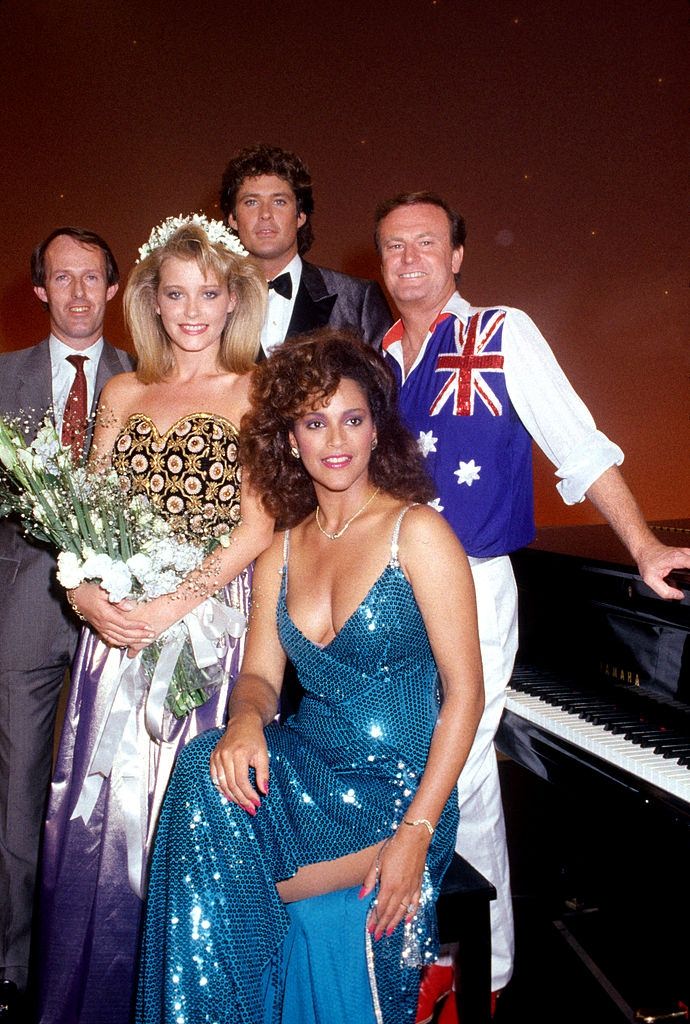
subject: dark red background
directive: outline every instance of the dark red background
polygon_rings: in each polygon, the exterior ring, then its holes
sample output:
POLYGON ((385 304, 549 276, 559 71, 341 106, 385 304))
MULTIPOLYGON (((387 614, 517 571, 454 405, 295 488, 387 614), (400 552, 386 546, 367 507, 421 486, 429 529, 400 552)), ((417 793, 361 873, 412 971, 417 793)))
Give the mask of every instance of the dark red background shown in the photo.
MULTIPOLYGON (((687 515, 690 489, 685 195, 688 164, 685 137, 687 14, 683 0, 648 2, 437 0, 365 3, 210 0, 200 6, 163 0, 122 0, 112 3, 6 0, 0 5, 1 203, 0 350, 28 345, 46 335, 46 320, 28 282, 28 256, 33 245, 59 224, 74 223, 93 228, 109 238, 125 276, 151 226, 170 214, 202 209, 213 215, 222 167, 239 146, 265 140, 297 150, 312 167, 317 203, 315 261, 371 277, 379 272, 370 239, 376 201, 401 189, 433 188, 448 196, 470 223, 462 292, 475 303, 503 302, 523 307, 535 318, 604 430, 626 449, 625 473, 650 519, 687 515)), ((537 507, 540 523, 595 521, 591 508, 564 509, 554 489, 551 468, 537 459, 537 507)), ((107 321, 111 339, 127 344, 118 303, 107 321)))

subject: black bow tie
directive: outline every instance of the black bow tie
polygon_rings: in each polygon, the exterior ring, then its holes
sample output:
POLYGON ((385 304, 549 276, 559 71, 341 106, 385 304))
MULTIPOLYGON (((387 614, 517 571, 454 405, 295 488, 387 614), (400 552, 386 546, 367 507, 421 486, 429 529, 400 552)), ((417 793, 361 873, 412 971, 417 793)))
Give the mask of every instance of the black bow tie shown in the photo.
POLYGON ((268 289, 274 289, 276 293, 288 300, 290 300, 292 296, 292 280, 289 272, 284 272, 268 282, 268 289))

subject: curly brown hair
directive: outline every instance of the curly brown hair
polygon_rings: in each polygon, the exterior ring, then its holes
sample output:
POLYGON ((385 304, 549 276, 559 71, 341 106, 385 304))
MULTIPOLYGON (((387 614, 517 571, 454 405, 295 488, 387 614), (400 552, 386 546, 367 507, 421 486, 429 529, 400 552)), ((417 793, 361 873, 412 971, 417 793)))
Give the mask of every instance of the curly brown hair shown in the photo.
POLYGON ((311 221, 314 205, 311 176, 308 167, 295 153, 262 143, 241 150, 228 164, 223 175, 220 192, 220 205, 227 222, 230 215, 236 216, 237 194, 245 179, 263 176, 275 176, 283 179, 294 193, 298 214, 304 213, 305 221, 297 230, 298 253, 303 256, 312 245, 314 237, 311 221))
POLYGON ((278 527, 291 527, 302 521, 317 505, 313 483, 302 462, 291 455, 289 435, 296 419, 308 411, 324 404, 333 396, 343 378, 354 380, 366 395, 377 431, 377 445, 370 456, 369 473, 373 484, 402 501, 428 502, 436 493, 424 469, 422 457, 415 441, 400 419, 397 404, 397 388, 394 375, 380 354, 348 331, 325 328, 306 335, 289 338, 255 369, 250 394, 251 408, 241 422, 242 459, 267 511, 276 518, 278 527))

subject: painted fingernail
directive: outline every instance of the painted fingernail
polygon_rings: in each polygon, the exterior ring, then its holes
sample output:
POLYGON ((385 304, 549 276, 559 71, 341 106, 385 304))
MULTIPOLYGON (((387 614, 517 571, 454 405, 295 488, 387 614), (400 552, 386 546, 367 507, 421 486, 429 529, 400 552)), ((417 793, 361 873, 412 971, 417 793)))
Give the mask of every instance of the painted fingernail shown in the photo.
POLYGON ((386 936, 391 936, 395 930, 395 926, 390 926, 386 931, 386 936))
POLYGON ((366 896, 368 892, 369 891, 365 885, 362 885, 362 886, 358 894, 358 897, 360 900, 366 896))
POLYGON ((268 795, 269 789, 269 784, 268 780, 265 780, 262 784, 261 788, 262 788, 264 795, 268 795))
POLYGON ((256 814, 256 808, 252 805, 248 805, 250 806, 245 806, 244 808, 251 816, 255 816, 256 814))

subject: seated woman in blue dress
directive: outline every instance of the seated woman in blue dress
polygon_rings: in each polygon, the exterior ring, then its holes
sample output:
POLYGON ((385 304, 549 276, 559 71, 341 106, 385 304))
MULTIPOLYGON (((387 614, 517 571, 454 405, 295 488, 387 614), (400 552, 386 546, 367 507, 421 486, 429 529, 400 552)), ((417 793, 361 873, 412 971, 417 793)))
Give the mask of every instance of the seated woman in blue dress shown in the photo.
POLYGON ((466 556, 442 516, 424 503, 433 496, 417 446, 398 420, 394 379, 378 354, 343 332, 326 331, 290 340, 256 370, 242 432, 243 458, 265 507, 284 529, 256 563, 250 629, 241 673, 231 696, 227 729, 203 734, 181 753, 164 806, 153 858, 136 1016, 139 1023, 217 1024, 397 1024, 414 1019, 421 966, 435 957, 433 902, 454 848, 458 812, 455 788, 481 714, 483 695, 473 584, 466 556), (276 720, 286 655, 293 661, 304 693, 296 714, 280 725, 276 720))

